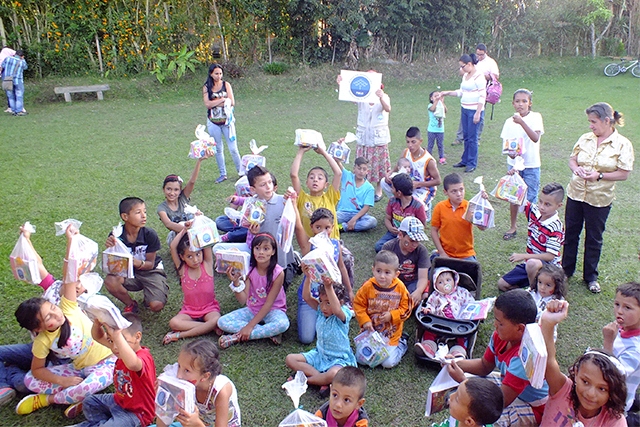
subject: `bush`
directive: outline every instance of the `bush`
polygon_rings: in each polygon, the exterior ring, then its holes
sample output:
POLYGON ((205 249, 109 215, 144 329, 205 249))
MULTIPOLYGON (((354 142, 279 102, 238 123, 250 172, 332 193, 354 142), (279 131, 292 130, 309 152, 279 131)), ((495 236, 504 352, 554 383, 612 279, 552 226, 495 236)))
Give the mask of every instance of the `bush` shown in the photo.
POLYGON ((245 72, 244 68, 234 62, 228 61, 221 64, 223 68, 224 77, 225 76, 232 78, 240 78, 245 76, 245 72))
POLYGON ((263 66, 263 70, 266 74, 275 75, 279 75, 284 73, 288 71, 289 67, 287 64, 280 62, 274 62, 266 64, 263 66))

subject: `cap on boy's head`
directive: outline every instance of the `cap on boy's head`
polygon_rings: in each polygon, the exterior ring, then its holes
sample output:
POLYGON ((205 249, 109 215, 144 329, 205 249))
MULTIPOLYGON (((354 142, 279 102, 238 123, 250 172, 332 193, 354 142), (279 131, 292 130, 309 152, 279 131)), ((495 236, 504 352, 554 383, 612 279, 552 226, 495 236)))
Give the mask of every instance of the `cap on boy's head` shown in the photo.
POLYGON ((478 425, 487 425, 495 423, 500 417, 503 411, 503 394, 499 386, 486 378, 475 377, 471 377, 464 382, 468 396, 470 397, 469 414, 478 425))
POLYGON ((370 163, 368 159, 364 157, 357 157, 354 162, 355 166, 360 166, 364 164, 368 164, 370 163))
POLYGON ((640 283, 636 282, 629 282, 618 286, 615 293, 619 293, 625 297, 630 297, 635 299, 640 306, 640 283))
POLYGON ((129 334, 134 335, 138 332, 142 332, 142 325, 141 321, 137 315, 133 313, 122 313, 122 315, 127 321, 131 322, 131 324, 126 330, 129 334))
POLYGON ((535 322, 537 314, 537 308, 534 300, 530 293, 523 289, 515 289, 506 292, 498 296, 495 302, 495 308, 501 311, 507 320, 515 324, 524 324, 524 325, 535 322))
POLYGON ((393 267, 396 271, 399 266, 399 260, 397 255, 393 252, 386 250, 382 250, 377 253, 374 259, 374 264, 379 263, 386 264, 393 267))
POLYGON ((407 138, 414 138, 421 139, 421 133, 418 127, 412 126, 414 127, 411 127, 407 130, 406 135, 407 138))
POLYGON ((565 191, 562 185, 556 182, 552 182, 544 186, 541 192, 546 195, 552 195, 558 203, 564 201, 565 191))
POLYGON ((418 242, 428 241, 428 238, 424 231, 424 226, 422 222, 415 217, 409 216, 403 219, 398 229, 400 231, 404 232, 408 237, 414 241, 420 241, 418 242))
POLYGON ((411 196, 413 193, 413 183, 411 177, 407 174, 401 173, 396 175, 391 179, 393 186, 396 191, 400 191, 404 196, 411 196))
POLYGON ((347 366, 340 369, 336 374, 333 379, 332 384, 338 384, 349 387, 353 387, 359 390, 359 399, 362 399, 364 397, 366 390, 366 379, 364 373, 359 368, 351 366, 347 366))
POLYGON ((141 199, 137 197, 128 197, 126 198, 121 200, 120 204, 119 205, 119 210, 120 214, 127 214, 137 205, 141 204, 145 204, 145 202, 141 199))
POLYGON ((255 185, 255 181, 257 177, 265 175, 270 173, 266 168, 260 165, 257 165, 248 170, 246 174, 248 182, 250 186, 254 186, 255 185))
POLYGON ((462 176, 459 174, 454 172, 445 176, 443 180, 443 186, 445 191, 447 191, 451 185, 454 185, 459 184, 464 182, 462 176))

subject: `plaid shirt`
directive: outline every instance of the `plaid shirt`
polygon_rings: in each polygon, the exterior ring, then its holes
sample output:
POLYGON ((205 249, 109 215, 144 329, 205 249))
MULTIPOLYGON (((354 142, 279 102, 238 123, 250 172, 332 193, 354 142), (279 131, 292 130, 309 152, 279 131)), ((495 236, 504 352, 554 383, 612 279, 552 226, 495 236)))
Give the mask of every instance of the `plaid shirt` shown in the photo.
POLYGON ((13 76, 14 83, 23 83, 23 73, 28 67, 27 62, 22 58, 15 55, 6 58, 2 63, 2 67, 4 71, 4 77, 13 76))

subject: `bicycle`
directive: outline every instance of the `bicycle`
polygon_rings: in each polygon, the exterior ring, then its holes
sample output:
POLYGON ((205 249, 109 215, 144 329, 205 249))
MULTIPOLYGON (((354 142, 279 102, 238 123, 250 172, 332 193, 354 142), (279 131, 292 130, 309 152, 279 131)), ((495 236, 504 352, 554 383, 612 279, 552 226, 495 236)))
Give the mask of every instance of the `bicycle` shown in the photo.
POLYGON ((625 59, 621 58, 620 63, 612 63, 607 65, 604 69, 604 74, 609 77, 617 76, 620 73, 626 73, 626 71, 631 70, 632 75, 636 77, 640 78, 640 59, 637 59, 631 62, 627 65, 625 63, 625 59))

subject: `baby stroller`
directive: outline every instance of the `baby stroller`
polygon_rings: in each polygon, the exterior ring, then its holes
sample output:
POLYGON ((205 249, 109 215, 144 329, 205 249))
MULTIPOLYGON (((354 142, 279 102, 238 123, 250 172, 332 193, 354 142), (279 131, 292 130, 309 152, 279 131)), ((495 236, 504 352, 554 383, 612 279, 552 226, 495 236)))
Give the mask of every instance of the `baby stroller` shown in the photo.
MULTIPOLYGON (((465 339, 467 353, 466 357, 471 358, 481 320, 456 320, 439 316, 429 313, 424 314, 422 309, 426 307, 427 300, 425 297, 414 312, 418 323, 416 330, 416 342, 420 342, 425 331, 430 331, 438 336, 437 343, 448 343, 461 338, 465 339)), ((445 267, 458 272, 459 278, 458 286, 466 288, 477 301, 481 298, 481 292, 482 274, 479 262, 450 258, 436 257, 433 261, 429 274, 430 286, 430 293, 434 291, 433 274, 436 268, 445 267)), ((427 355, 415 353, 417 360, 424 362, 438 362, 427 355)))

